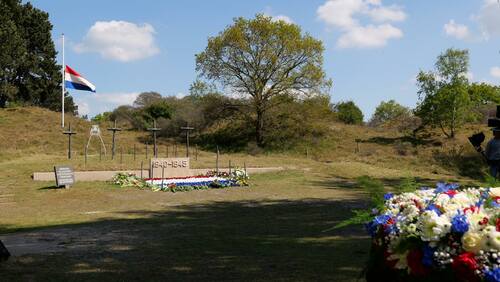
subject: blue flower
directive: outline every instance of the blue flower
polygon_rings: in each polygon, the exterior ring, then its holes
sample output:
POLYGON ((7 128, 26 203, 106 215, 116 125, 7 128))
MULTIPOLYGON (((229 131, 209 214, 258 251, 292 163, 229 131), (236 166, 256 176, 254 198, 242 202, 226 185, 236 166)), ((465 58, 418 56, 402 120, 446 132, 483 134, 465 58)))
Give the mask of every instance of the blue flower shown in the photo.
POLYGON ((482 206, 485 200, 489 197, 489 193, 490 189, 489 188, 487 189, 481 193, 479 201, 476 204, 477 208, 478 207, 482 206))
POLYGON ((454 232, 459 233, 463 233, 467 232, 469 228, 469 224, 465 215, 461 214, 456 214, 458 215, 454 216, 451 223, 452 223, 451 230, 454 232))
POLYGON ((485 275, 485 280, 488 282, 500 282, 500 268, 497 267, 492 270, 489 270, 484 273, 485 275))
POLYGON ((385 201, 389 200, 394 196, 393 193, 386 193, 384 196, 384 200, 387 200, 385 201))
POLYGON ((380 225, 386 224, 387 222, 391 217, 391 216, 384 214, 382 215, 376 216, 373 221, 375 224, 380 225))
POLYGON ((422 249, 423 253, 422 261, 423 265, 428 266, 432 266, 434 262, 433 259, 435 250, 436 249, 431 247, 427 244, 425 244, 422 249))
MULTIPOLYGON (((391 217, 391 216, 384 214, 382 215, 376 216, 372 221, 366 224, 366 227, 371 236, 373 237, 375 236, 379 226, 386 224, 391 217)), ((388 231, 396 231, 391 229, 388 231)))
POLYGON ((455 183, 450 183, 438 182, 436 186, 436 193, 444 193, 448 191, 449 190, 454 190, 458 188, 459 186, 459 184, 455 183))
POLYGON ((398 232, 398 229, 396 225, 394 224, 390 224, 392 225, 387 225, 384 230, 386 234, 393 234, 398 232))
POLYGON ((446 185, 446 183, 442 182, 438 182, 436 185, 436 192, 439 193, 443 193, 447 191, 448 189, 446 185))
POLYGON ((500 204, 498 203, 494 200, 492 202, 491 200, 491 205, 495 208, 500 208, 500 204))
POLYGON ((425 209, 425 210, 429 210, 434 211, 439 217, 442 213, 436 205, 432 204, 430 205, 428 205, 425 209))

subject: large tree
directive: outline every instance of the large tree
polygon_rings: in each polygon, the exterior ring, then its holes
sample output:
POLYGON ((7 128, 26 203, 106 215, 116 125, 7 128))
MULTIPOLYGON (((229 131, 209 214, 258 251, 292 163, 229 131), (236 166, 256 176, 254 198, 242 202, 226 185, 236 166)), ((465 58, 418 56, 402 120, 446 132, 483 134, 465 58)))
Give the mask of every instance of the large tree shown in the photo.
POLYGON ((143 92, 139 94, 133 103, 133 106, 137 108, 144 108, 149 106, 155 103, 160 102, 164 99, 163 98, 161 94, 157 92, 153 91, 148 91, 150 92, 143 92))
POLYGON ((249 98, 249 104, 252 109, 255 127, 255 138, 258 145, 263 147, 264 143, 265 116, 272 107, 276 106, 274 97, 281 95, 292 95, 297 96, 303 94, 320 93, 332 84, 326 77, 323 67, 323 47, 322 42, 303 32, 298 25, 288 23, 284 21, 274 21, 270 16, 258 15, 253 19, 236 18, 233 23, 215 37, 209 38, 207 47, 204 51, 196 55, 196 70, 208 79, 217 81, 230 92, 242 94, 249 98))
MULTIPOLYGON (((61 105, 60 93, 61 77, 61 68, 56 63, 56 52, 51 36, 52 27, 47 13, 33 7, 30 3, 22 4, 20 0, 0 0, 0 107, 5 107, 8 103, 34 105, 48 108, 54 110, 59 110, 61 105)), ((71 97, 66 97, 66 106, 68 111, 76 110, 71 97)))
POLYGON ((417 77, 419 100, 415 113, 420 117, 424 125, 439 127, 446 136, 453 139, 457 130, 470 116, 471 98, 468 92, 469 82, 467 78, 467 74, 469 65, 469 54, 468 50, 448 49, 438 57, 435 65, 436 71, 420 72, 417 77))

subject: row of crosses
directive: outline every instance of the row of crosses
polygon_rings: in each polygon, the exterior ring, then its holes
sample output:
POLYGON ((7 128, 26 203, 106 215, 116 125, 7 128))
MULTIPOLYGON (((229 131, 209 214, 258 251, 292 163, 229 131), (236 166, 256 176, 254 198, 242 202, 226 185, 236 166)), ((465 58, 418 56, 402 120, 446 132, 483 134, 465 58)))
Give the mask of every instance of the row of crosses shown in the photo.
MULTIPOLYGON (((154 148, 154 157, 156 158, 158 157, 157 142, 156 143, 157 132, 161 130, 161 128, 158 128, 154 119, 152 128, 147 128, 148 131, 152 132, 154 148)), ((114 120, 114 126, 106 130, 112 131, 112 159, 114 159, 116 148, 115 136, 117 131, 122 131, 122 129, 117 127, 116 120, 114 120)), ((71 127, 71 123, 69 123, 69 127, 67 131, 63 131, 63 134, 68 135, 68 159, 71 159, 72 155, 71 156, 72 135, 76 135, 76 132, 72 131, 71 127)), ((100 139, 105 152, 106 152, 103 140, 100 133, 100 129, 96 126, 92 126, 87 146, 88 149, 90 141, 91 136, 98 136, 100 139)), ((191 126, 190 128, 189 123, 184 127, 179 128, 186 131, 186 157, 189 157, 189 143, 190 131, 195 129, 191 126)))

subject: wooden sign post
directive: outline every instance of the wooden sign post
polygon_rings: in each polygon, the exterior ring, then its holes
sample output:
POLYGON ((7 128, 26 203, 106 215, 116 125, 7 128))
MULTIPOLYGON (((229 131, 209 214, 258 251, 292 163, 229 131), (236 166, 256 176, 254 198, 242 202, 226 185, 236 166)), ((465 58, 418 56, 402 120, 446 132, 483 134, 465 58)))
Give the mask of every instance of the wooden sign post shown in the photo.
POLYGON ((112 131, 112 160, 114 160, 116 144, 115 141, 115 137, 116 131, 120 131, 122 130, 121 128, 117 128, 116 122, 116 118, 114 121, 114 126, 111 128, 106 129, 109 131, 112 131))
POLYGON ((185 127, 181 127, 181 130, 186 130, 186 156, 188 159, 189 155, 189 138, 190 134, 189 136, 191 130, 195 130, 194 129, 193 127, 189 127, 189 122, 185 127))
POLYGON ((153 136, 154 148, 154 158, 157 158, 157 145, 156 140, 157 132, 161 130, 161 128, 157 128, 156 124, 156 120, 154 120, 154 123, 153 128, 148 128, 147 130, 152 132, 153 136))
POLYGON ((71 129, 71 123, 69 123, 69 130, 67 131, 63 131, 63 134, 68 135, 68 159, 71 159, 71 153, 72 135, 76 134, 76 132, 73 132, 71 129))

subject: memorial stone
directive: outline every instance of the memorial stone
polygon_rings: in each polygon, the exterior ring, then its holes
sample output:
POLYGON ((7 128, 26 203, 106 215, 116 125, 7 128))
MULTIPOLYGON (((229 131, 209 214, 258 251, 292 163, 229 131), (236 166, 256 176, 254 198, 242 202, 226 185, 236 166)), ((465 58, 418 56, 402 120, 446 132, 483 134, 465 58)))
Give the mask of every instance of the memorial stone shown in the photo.
POLYGON ((165 178, 166 177, 191 176, 191 174, 189 158, 153 158, 150 165, 151 171, 151 178, 157 178, 162 177, 162 172, 165 178))
POLYGON ((56 182, 56 186, 58 187, 62 187, 63 186, 67 188, 75 183, 75 181, 74 172, 71 166, 54 166, 54 170, 56 182))

